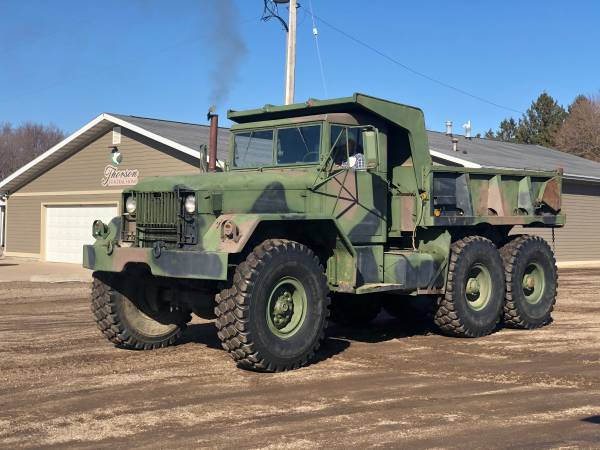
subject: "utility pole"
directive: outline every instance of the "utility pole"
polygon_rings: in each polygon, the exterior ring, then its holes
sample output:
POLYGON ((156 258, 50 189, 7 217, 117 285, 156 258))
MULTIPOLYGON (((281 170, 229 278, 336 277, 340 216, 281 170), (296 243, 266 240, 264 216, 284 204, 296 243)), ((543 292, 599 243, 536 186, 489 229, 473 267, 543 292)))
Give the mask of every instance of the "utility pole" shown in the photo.
POLYGON ((264 8, 262 20, 267 21, 273 18, 277 19, 286 31, 286 36, 287 40, 286 47, 285 88, 285 104, 288 105, 294 103, 295 77, 296 51, 297 10, 298 6, 297 0, 264 0, 264 8), (289 4, 289 15, 288 24, 278 13, 277 5, 289 4))
POLYGON ((289 0, 289 17, 287 37, 286 62, 285 93, 285 104, 288 105, 294 103, 295 74, 296 52, 296 28, 297 6, 297 0, 289 0))

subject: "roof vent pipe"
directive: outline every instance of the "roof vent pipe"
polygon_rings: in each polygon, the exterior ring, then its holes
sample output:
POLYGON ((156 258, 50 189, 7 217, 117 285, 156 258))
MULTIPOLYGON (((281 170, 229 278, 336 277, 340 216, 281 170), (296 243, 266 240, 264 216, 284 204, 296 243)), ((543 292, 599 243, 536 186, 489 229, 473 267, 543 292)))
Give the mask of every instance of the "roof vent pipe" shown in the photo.
POLYGON ((457 152, 458 150, 458 138, 454 137, 452 139, 452 147, 454 152, 457 152))
POLYGON ((472 129, 470 120, 469 120, 464 124, 462 126, 465 130, 465 137, 470 140, 471 138, 471 131, 472 129))
POLYGON ((451 136, 452 136, 452 121, 448 120, 445 122, 446 128, 446 135, 451 136))

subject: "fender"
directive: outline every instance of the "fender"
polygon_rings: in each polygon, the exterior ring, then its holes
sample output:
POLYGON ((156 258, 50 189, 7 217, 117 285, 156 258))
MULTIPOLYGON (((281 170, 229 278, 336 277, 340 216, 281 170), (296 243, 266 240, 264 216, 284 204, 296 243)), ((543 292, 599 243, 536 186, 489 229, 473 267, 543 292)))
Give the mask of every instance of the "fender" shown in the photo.
POLYGON ((265 222, 271 222, 322 223, 324 229, 329 225, 336 234, 336 243, 333 249, 333 255, 327 260, 327 274, 329 282, 333 289, 341 291, 352 290, 356 286, 357 272, 357 259, 354 247, 335 219, 326 215, 309 215, 297 213, 279 214, 254 214, 241 213, 237 214, 225 214, 218 217, 205 234, 203 240, 204 246, 207 251, 223 252, 229 254, 242 252, 259 225, 265 222))

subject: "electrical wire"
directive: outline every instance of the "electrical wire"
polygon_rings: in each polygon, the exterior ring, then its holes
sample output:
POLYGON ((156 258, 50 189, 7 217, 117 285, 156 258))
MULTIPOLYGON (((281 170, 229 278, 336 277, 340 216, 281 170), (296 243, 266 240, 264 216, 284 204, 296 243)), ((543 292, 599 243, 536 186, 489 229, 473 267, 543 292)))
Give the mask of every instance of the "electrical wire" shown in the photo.
POLYGON ((289 28, 287 22, 281 17, 279 12, 277 3, 272 0, 264 0, 263 11, 262 15, 261 20, 265 22, 269 21, 272 19, 276 19, 284 29, 286 33, 289 32, 289 28))
POLYGON ((499 104, 493 101, 487 99, 445 82, 412 68, 380 50, 365 42, 353 36, 319 16, 313 15, 314 17, 326 26, 356 43, 366 48, 407 71, 434 83, 479 101, 501 109, 516 113, 523 114, 523 112, 513 108, 499 104))
POLYGON ((316 24, 315 17, 313 9, 312 0, 309 0, 309 5, 310 13, 312 21, 312 30, 314 38, 317 56, 319 64, 321 77, 324 93, 326 98, 329 96, 326 81, 323 62, 322 59, 318 37, 319 33, 316 24))

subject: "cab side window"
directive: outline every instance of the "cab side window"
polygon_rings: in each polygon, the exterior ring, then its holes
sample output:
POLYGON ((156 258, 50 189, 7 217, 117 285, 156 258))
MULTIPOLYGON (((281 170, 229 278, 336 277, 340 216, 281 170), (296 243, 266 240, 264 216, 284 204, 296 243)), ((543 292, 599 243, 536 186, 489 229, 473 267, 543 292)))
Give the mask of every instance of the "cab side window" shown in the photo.
POLYGON ((364 154, 361 129, 360 127, 348 127, 337 125, 331 125, 331 144, 333 148, 332 157, 335 165, 346 167, 348 166, 352 167, 356 165, 356 161, 360 161, 358 168, 363 168, 364 160, 364 154))

